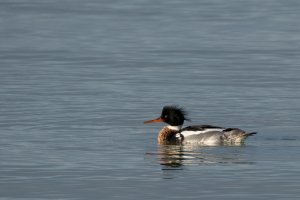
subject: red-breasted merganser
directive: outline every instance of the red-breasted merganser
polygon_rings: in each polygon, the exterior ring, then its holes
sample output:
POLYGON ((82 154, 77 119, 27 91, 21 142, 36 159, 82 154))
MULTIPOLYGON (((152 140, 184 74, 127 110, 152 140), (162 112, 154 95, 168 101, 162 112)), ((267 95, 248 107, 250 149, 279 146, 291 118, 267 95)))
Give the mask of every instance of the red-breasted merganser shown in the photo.
POLYGON ((208 125, 197 125, 181 128, 185 120, 189 120, 186 117, 186 112, 182 108, 175 106, 165 106, 162 111, 161 115, 159 118, 143 122, 146 124, 148 123, 159 122, 164 122, 170 125, 164 127, 158 134, 158 144, 195 144, 209 146, 224 145, 242 144, 248 136, 256 134, 256 132, 252 132, 248 133, 238 128, 224 128, 216 126, 208 125))

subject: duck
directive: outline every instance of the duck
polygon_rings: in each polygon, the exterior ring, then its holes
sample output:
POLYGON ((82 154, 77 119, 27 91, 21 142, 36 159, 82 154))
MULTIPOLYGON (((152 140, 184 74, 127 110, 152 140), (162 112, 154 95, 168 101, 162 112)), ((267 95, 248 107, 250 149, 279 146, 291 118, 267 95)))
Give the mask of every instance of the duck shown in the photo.
POLYGON ((187 117, 187 113, 182 107, 176 106, 170 105, 172 106, 164 106, 161 113, 160 117, 150 120, 144 122, 144 124, 160 122, 163 122, 169 125, 164 127, 159 131, 157 139, 158 144, 193 144, 205 146, 233 145, 239 145, 244 144, 244 142, 248 137, 256 134, 256 132, 247 132, 238 128, 226 128, 218 126, 208 125, 195 125, 189 126, 182 128, 184 121, 190 121, 187 117))

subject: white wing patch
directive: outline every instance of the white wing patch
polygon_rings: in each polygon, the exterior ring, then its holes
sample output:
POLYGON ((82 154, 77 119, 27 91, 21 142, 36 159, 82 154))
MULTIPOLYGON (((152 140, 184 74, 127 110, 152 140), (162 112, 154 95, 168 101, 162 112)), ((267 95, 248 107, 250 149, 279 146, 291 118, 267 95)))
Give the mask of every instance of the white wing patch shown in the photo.
POLYGON ((199 131, 183 131, 182 130, 181 135, 183 135, 183 137, 194 136, 202 134, 209 132, 211 132, 215 131, 220 132, 224 130, 225 129, 217 128, 207 128, 207 129, 199 131))

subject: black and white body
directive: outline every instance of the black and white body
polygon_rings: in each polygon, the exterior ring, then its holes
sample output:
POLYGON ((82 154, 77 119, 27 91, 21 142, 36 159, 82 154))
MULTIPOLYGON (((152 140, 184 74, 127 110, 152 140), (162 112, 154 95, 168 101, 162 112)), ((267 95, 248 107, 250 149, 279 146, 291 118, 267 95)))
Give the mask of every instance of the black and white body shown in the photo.
POLYGON ((225 128, 216 126, 208 125, 200 125, 190 126, 183 128, 181 127, 186 119, 186 112, 181 108, 174 106, 165 106, 163 109, 160 117, 156 119, 146 121, 143 123, 164 122, 169 124, 161 130, 158 135, 158 144, 196 144, 206 146, 228 145, 241 144, 244 142, 247 137, 256 134, 255 132, 248 133, 238 128, 225 128))

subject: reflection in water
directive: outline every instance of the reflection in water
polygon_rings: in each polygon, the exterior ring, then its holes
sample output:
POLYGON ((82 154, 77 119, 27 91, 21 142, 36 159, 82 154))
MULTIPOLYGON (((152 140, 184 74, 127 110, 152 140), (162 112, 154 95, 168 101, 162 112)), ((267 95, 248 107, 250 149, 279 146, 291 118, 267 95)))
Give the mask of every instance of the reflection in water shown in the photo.
POLYGON ((186 145, 188 146, 180 145, 159 145, 156 155, 157 155, 157 159, 160 165, 167 167, 162 170, 167 170, 182 169, 182 166, 193 165, 207 165, 228 164, 253 164, 253 162, 246 161, 243 157, 243 146, 228 147, 206 147, 196 146, 186 145))
POLYGON ((159 145, 158 148, 158 159, 160 164, 172 167, 178 167, 182 166, 182 163, 185 156, 183 150, 183 146, 179 145, 159 145))

